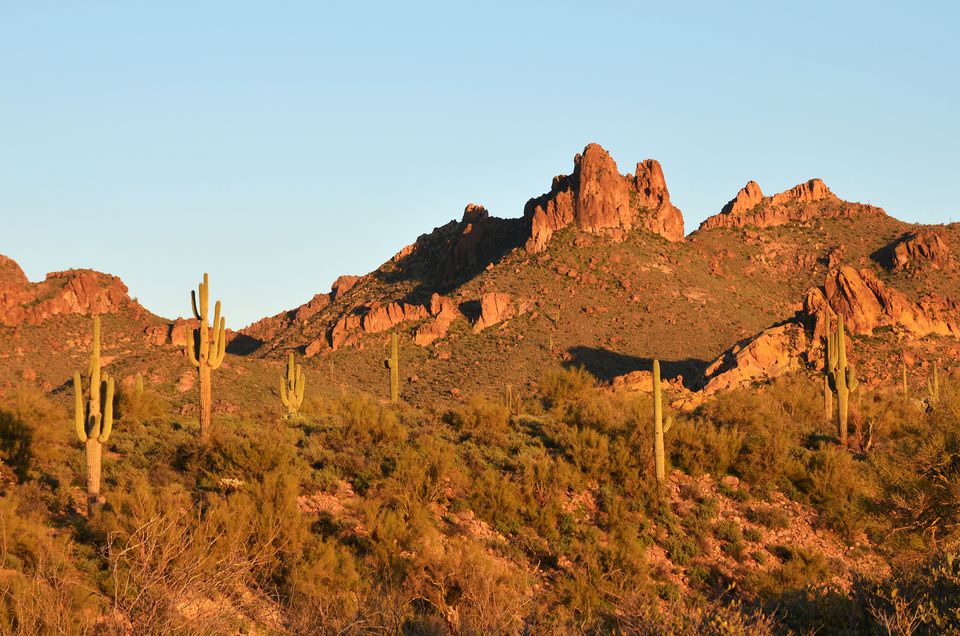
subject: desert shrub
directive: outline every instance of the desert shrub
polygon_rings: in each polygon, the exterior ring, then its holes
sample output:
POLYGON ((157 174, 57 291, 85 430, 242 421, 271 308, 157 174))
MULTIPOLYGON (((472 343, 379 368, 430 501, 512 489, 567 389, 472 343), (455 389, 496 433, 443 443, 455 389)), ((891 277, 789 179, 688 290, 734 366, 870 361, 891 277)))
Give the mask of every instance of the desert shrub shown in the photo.
POLYGON ((560 407, 576 400, 595 387, 596 382, 592 375, 582 367, 571 367, 559 369, 550 369, 543 374, 539 381, 539 390, 545 404, 549 408, 560 407))
POLYGON ((33 459, 33 432, 26 424, 12 413, 0 410, 0 465, 6 464, 12 468, 18 479, 22 481, 26 479, 33 459))
POLYGON ((775 506, 761 504, 757 504, 748 509, 747 514, 747 518, 752 522, 770 529, 779 530, 788 528, 791 524, 792 520, 788 512, 775 506))
POLYGON ((520 513, 522 504, 519 489, 509 477, 494 469, 490 468, 480 473, 473 483, 469 497, 471 506, 476 513, 499 531, 508 534, 516 532, 522 523, 520 513))
POLYGON ((570 458, 576 467, 585 473, 593 475, 600 473, 607 467, 609 459, 609 440, 606 435, 591 428, 575 428, 570 430, 567 444, 569 449, 570 458))
POLYGON ((898 568, 891 580, 885 581, 879 585, 868 585, 870 615, 877 625, 889 633, 932 634, 960 634, 960 553, 955 544, 932 551, 919 562, 898 568))
POLYGON ((466 438, 474 440, 478 444, 484 445, 505 446, 510 432, 510 413, 505 405, 475 396, 469 399, 466 405, 453 411, 450 417, 451 424, 461 432, 466 438))
POLYGON ((83 617, 89 612, 96 612, 96 597, 72 561, 69 543, 62 537, 56 537, 45 524, 45 515, 24 508, 16 489, 9 489, 0 499, 0 633, 36 636, 54 633, 74 635, 88 632, 83 617))
POLYGON ((859 468, 850 453, 832 446, 828 446, 818 451, 810 458, 809 469, 809 493, 812 501, 817 507, 825 521, 848 538, 852 538, 860 529, 860 509, 856 503, 862 489, 859 468))
POLYGON ((726 474, 737 461, 744 444, 744 433, 737 428, 729 427, 719 427, 708 421, 693 422, 682 420, 677 422, 670 432, 669 454, 673 464, 685 472, 695 476, 708 473, 718 477, 726 474))
POLYGON ((135 395, 132 387, 125 386, 120 389, 115 417, 125 425, 130 424, 143 424, 149 422, 159 422, 168 413, 168 407, 161 397, 154 391, 146 390, 139 396, 135 395))

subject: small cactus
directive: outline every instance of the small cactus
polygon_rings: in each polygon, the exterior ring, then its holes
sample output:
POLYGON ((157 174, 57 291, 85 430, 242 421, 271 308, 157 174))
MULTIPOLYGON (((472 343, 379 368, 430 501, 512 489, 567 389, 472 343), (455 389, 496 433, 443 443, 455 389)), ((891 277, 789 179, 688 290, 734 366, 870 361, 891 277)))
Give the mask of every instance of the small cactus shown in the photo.
POLYGON ((113 423, 114 379, 101 371, 100 342, 100 319, 96 315, 93 320, 93 346, 87 378, 88 394, 85 400, 80 372, 74 372, 73 379, 75 398, 75 427, 78 438, 85 446, 87 473, 87 499, 88 515, 93 516, 102 501, 100 493, 102 445, 107 442, 111 434, 113 423))
POLYGON ((505 404, 509 412, 513 416, 520 416, 522 408, 520 399, 518 394, 514 389, 512 385, 508 384, 506 387, 505 396, 505 404))
POLYGON ((303 402, 305 380, 301 365, 295 363, 294 353, 289 353, 286 376, 280 376, 280 395, 282 404, 288 408, 288 416, 295 416, 303 402))
POLYGON ((398 341, 397 334, 393 333, 391 336, 390 357, 385 360, 385 365, 390 371, 390 401, 396 404, 399 400, 399 374, 398 351, 398 341))
POLYGON ((673 423, 672 417, 668 417, 665 423, 663 422, 660 367, 659 360, 655 359, 653 363, 653 389, 654 411, 654 450, 656 479, 661 484, 665 479, 664 434, 669 431, 673 423))
POLYGON ((144 393, 144 386, 142 374, 137 373, 134 383, 134 400, 138 402, 142 397, 144 393))
POLYGON ((849 395, 857 390, 859 384, 853 366, 847 363, 843 317, 839 315, 835 340, 828 360, 831 370, 829 374, 830 386, 837 395, 838 403, 839 437, 841 445, 847 446, 849 395))
POLYGON ((212 396, 211 373, 220 367, 225 355, 225 318, 221 317, 221 302, 216 300, 213 324, 208 324, 209 310, 209 285, 208 274, 204 273, 202 282, 199 286, 199 305, 197 292, 191 291, 191 299, 193 314, 200 323, 197 329, 198 337, 192 330, 187 339, 187 348, 188 358, 198 370, 199 380, 200 433, 203 440, 208 441, 210 437, 212 396), (195 349, 195 337, 200 344, 195 349))
POLYGON ((907 370, 905 361, 901 361, 902 381, 902 385, 901 387, 903 395, 908 395, 907 370))
POLYGON ((934 363, 932 375, 927 381, 928 393, 932 401, 939 401, 940 395, 939 368, 939 360, 934 363))

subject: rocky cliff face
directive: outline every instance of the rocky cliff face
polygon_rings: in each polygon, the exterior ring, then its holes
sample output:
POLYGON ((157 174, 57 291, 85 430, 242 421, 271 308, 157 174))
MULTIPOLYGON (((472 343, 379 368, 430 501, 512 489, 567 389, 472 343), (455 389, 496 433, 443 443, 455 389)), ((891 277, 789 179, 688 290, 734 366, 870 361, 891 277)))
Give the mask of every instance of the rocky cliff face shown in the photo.
POLYGON ((904 294, 881 281, 873 271, 844 266, 828 274, 822 287, 811 287, 805 295, 801 310, 794 319, 767 329, 730 349, 711 363, 706 370, 704 393, 709 395, 724 390, 778 377, 807 365, 822 367, 822 347, 828 316, 833 326, 842 315, 847 333, 872 336, 878 328, 889 327, 901 338, 916 340, 930 335, 960 337, 960 304, 930 293, 916 302, 910 301, 904 294))
POLYGON ((931 228, 909 233, 899 239, 889 252, 889 256, 886 264, 888 268, 897 271, 909 271, 916 272, 928 268, 933 270, 949 267, 953 265, 952 255, 942 228, 931 228))
POLYGON ((528 202, 524 211, 524 219, 531 231, 524 247, 529 253, 543 252, 554 232, 570 225, 586 232, 622 238, 635 227, 658 234, 671 241, 682 241, 684 236, 682 212, 671 204, 662 170, 658 162, 651 159, 638 163, 634 175, 621 175, 613 158, 599 144, 590 144, 575 159, 572 174, 555 177, 550 192, 528 202))
POLYGON ((847 202, 840 199, 819 179, 813 179, 770 197, 764 197, 759 185, 755 181, 751 181, 739 191, 735 198, 728 202, 719 213, 706 219, 700 226, 701 230, 719 227, 769 227, 792 222, 810 221, 820 218, 829 218, 886 215, 881 208, 863 204, 847 202))
POLYGON ((41 283, 30 283, 19 266, 9 258, 0 255, 0 325, 15 326, 22 324, 39 324, 57 315, 70 314, 90 315, 116 312, 122 309, 129 309, 139 312, 145 311, 129 297, 126 285, 117 277, 85 269, 51 273, 41 283))

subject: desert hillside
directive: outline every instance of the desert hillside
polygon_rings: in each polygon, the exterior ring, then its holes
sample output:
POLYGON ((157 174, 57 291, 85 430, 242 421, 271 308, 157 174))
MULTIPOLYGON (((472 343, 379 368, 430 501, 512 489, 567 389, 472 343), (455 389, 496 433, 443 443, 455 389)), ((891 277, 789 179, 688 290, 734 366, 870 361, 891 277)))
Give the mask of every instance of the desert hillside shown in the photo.
POLYGON ((31 283, 12 259, 0 259, 0 633, 23 634, 533 634, 658 634, 959 633, 960 393, 955 375, 960 345, 960 228, 906 224, 875 206, 845 201, 816 177, 769 196, 752 180, 689 235, 667 188, 668 169, 647 158, 625 175, 602 146, 591 144, 514 218, 495 218, 480 203, 467 204, 461 217, 422 235, 370 273, 343 276, 303 304, 240 329, 228 329, 213 280, 184 281, 184 320, 159 317, 138 303, 122 281, 107 273, 70 269, 31 283))

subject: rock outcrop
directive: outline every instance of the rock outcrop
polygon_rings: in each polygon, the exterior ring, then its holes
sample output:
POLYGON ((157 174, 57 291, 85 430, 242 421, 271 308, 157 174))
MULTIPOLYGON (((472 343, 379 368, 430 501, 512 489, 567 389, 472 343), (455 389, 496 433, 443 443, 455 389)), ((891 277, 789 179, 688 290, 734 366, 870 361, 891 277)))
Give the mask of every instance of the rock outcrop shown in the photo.
POLYGON ((461 275, 476 268, 479 262, 479 245, 484 236, 489 218, 489 213, 483 206, 471 203, 466 206, 461 223, 463 227, 459 234, 451 241, 444 263, 443 281, 450 284, 461 275))
POLYGON ((840 199, 819 179, 813 179, 783 192, 765 198, 759 186, 755 181, 748 182, 731 201, 726 204, 719 213, 706 219, 700 226, 701 230, 719 227, 770 227, 792 222, 800 222, 823 218, 881 216, 886 214, 881 208, 864 204, 847 202, 840 199))
POLYGON ((510 318, 514 315, 514 309, 510 295, 504 293, 494 292, 490 292, 483 295, 480 300, 481 308, 480 316, 473 328, 474 332, 479 332, 487 328, 510 318))
MULTIPOLYGON (((836 314, 843 316, 846 328, 852 333, 869 334, 878 327, 889 326, 900 329, 910 336, 919 337, 930 335, 959 336, 960 332, 955 313, 945 301, 929 297, 922 303, 911 302, 900 292, 887 286, 872 271, 845 266, 828 276, 824 283, 823 292, 825 303, 821 303, 816 297, 817 290, 808 291, 806 305, 809 311, 829 309, 836 314)), ((807 321, 819 324, 819 317, 815 318, 808 315, 807 321)))
POLYGON ((937 270, 949 266, 952 262, 951 252, 943 230, 928 228, 907 234, 900 238, 893 247, 887 264, 890 269, 897 271, 919 271, 925 269, 937 270))
POLYGON ((0 324, 7 326, 26 324, 37 325, 57 315, 72 314, 88 315, 110 313, 128 309, 141 313, 143 309, 129 297, 127 287, 118 277, 86 269, 80 269, 51 273, 41 283, 29 283, 17 263, 3 256, 0 262, 0 324))
POLYGON ((365 333, 374 334, 388 330, 397 325, 404 322, 421 320, 428 316, 427 309, 421 305, 406 303, 391 302, 383 305, 372 305, 362 319, 362 328, 365 333))
POLYGON ((575 158, 573 174, 555 177, 550 192, 528 202, 524 212, 524 219, 531 231, 524 248, 531 253, 544 251, 554 232, 568 226, 573 226, 585 232, 608 235, 621 239, 634 228, 642 228, 660 235, 671 241, 682 241, 684 236, 683 221, 681 211, 671 204, 662 169, 657 161, 649 160, 638 163, 634 175, 621 175, 613 158, 599 144, 590 144, 575 158))
POLYGON ((455 303, 452 299, 434 293, 431 298, 430 311, 432 319, 419 327, 414 334, 414 343, 421 346, 427 346, 438 339, 446 337, 451 324, 461 315, 455 303))
POLYGON ((705 394, 710 395, 722 390, 746 386, 759 381, 767 381, 801 368, 803 364, 802 356, 807 348, 807 338, 803 327, 794 321, 762 331, 755 337, 728 350, 709 365, 705 373, 706 384, 703 390, 705 394))

